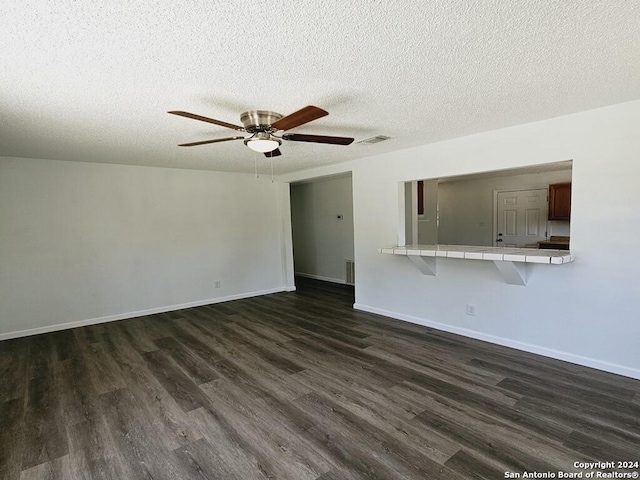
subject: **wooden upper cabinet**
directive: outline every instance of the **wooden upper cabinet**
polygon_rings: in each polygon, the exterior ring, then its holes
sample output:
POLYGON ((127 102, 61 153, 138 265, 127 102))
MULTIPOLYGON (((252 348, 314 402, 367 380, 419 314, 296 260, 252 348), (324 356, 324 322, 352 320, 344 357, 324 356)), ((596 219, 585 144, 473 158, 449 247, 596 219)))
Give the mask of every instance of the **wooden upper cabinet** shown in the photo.
POLYGON ((570 220, 571 206, 571 183, 560 183, 549 185, 549 201, 548 220, 570 220))

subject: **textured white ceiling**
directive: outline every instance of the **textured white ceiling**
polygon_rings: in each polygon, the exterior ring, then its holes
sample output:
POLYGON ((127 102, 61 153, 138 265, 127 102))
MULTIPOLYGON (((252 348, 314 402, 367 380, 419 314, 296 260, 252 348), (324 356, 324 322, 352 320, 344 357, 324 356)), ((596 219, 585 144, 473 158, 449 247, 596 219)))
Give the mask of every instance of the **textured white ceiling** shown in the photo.
POLYGON ((234 135, 234 131, 165 113, 169 110, 183 110, 238 124, 241 111, 264 108, 287 114, 311 103, 329 111, 331 115, 291 131, 329 135, 352 136, 358 141, 378 134, 389 135, 391 140, 373 145, 338 146, 285 142, 274 166, 278 174, 547 118, 640 98, 640 2, 631 0, 457 0, 453 1, 333 0, 300 1, 266 0, 239 1, 229 0, 187 1, 9 0, 0 7, 0 155, 246 172, 252 172, 256 158, 260 171, 268 171, 269 160, 245 147, 240 141, 185 148, 176 144, 234 135))

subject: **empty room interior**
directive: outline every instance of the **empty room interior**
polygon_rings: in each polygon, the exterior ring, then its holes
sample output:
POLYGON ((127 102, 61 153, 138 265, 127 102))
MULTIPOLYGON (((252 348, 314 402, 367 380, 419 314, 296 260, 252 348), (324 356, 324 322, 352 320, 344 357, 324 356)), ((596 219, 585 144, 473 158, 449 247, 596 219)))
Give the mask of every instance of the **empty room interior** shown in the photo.
POLYGON ((640 293, 636 249, 640 244, 640 3, 621 0, 384 2, 317 0, 306 2, 90 2, 28 0, 3 4, 0 25, 0 479, 280 479, 303 480, 560 478, 637 478, 640 471, 640 293))

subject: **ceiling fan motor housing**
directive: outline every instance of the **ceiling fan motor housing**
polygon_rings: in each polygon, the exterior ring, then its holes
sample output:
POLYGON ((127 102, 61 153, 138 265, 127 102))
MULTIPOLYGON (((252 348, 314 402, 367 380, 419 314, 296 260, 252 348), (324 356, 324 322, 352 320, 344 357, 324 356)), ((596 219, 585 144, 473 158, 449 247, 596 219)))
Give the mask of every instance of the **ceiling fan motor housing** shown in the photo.
POLYGON ((275 112, 260 110, 253 110, 242 113, 241 120, 247 132, 251 133, 260 132, 271 132, 276 131, 270 126, 284 116, 275 112))

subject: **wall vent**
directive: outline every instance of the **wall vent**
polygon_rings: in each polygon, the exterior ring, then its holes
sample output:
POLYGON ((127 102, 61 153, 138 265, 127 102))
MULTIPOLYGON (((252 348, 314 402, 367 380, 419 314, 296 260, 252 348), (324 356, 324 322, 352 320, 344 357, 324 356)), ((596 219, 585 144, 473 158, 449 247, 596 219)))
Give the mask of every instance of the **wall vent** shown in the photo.
POLYGON ((346 282, 344 282, 348 285, 355 285, 355 262, 352 260, 346 260, 346 282))
POLYGON ((373 144, 388 140, 390 139, 390 137, 382 135, 378 135, 378 136, 371 137, 364 140, 362 140, 356 143, 365 144, 373 144))

